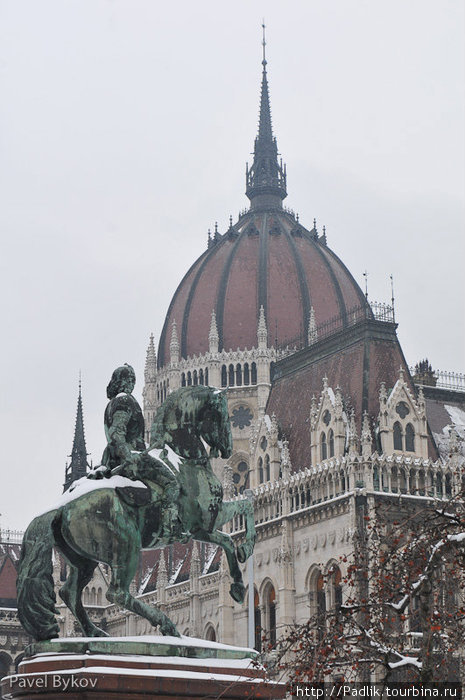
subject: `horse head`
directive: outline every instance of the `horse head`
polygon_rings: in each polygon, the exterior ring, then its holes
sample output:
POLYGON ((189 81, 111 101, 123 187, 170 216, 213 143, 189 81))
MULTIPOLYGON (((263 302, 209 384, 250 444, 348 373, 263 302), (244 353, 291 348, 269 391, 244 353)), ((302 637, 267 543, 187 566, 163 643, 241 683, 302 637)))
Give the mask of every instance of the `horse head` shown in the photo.
POLYGON ((232 438, 225 392, 206 386, 194 386, 180 389, 170 394, 157 412, 151 428, 151 446, 161 448, 166 444, 183 457, 193 458, 205 455, 205 450, 201 438, 211 447, 210 456, 215 457, 219 455, 226 459, 232 454, 232 438))
POLYGON ((200 425, 202 436, 211 448, 210 453, 210 457, 217 457, 219 453, 224 460, 232 455, 232 436, 227 403, 226 393, 217 389, 210 389, 210 399, 205 409, 203 419, 200 425))

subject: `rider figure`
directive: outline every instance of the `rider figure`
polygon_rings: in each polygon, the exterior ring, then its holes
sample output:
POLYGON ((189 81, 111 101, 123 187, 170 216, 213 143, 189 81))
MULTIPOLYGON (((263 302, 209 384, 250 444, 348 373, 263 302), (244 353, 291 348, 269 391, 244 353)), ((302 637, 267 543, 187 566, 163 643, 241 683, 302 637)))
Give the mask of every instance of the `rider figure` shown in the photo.
POLYGON ((160 461, 156 460, 147 453, 144 438, 145 425, 142 411, 137 401, 132 395, 135 384, 135 374, 132 367, 126 364, 114 371, 107 389, 107 396, 110 400, 105 410, 104 421, 107 444, 102 457, 102 466, 90 474, 92 478, 109 477, 118 466, 117 473, 133 480, 144 480, 144 476, 153 481, 163 489, 161 505, 161 538, 181 537, 181 524, 179 520, 177 505, 179 494, 179 485, 172 471, 160 461))

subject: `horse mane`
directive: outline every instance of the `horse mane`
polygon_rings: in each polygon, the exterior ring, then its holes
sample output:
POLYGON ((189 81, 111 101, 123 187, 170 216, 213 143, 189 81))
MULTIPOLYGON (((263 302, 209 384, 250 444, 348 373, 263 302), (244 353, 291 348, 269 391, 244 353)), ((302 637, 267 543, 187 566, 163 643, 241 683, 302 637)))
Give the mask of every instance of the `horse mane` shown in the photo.
POLYGON ((205 406, 203 399, 208 396, 211 404, 215 398, 214 390, 210 387, 202 385, 190 387, 188 392, 183 388, 175 391, 168 395, 166 399, 156 412, 151 428, 151 444, 155 447, 162 448, 165 443, 169 443, 173 431, 180 428, 192 426, 197 423, 200 410, 205 406))

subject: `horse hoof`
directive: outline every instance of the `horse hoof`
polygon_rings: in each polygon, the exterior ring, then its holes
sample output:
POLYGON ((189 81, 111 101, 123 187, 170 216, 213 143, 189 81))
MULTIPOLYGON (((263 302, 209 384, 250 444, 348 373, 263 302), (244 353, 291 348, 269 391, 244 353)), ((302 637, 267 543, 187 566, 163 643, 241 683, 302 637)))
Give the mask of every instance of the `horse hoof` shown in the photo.
POLYGON ((233 599, 239 603, 243 602, 245 595, 245 590, 246 592, 245 586, 239 582, 235 582, 231 584, 230 590, 230 594, 233 599))
POLYGON ((179 637, 181 636, 176 627, 171 621, 169 621, 160 626, 161 635, 166 636, 170 636, 179 637))

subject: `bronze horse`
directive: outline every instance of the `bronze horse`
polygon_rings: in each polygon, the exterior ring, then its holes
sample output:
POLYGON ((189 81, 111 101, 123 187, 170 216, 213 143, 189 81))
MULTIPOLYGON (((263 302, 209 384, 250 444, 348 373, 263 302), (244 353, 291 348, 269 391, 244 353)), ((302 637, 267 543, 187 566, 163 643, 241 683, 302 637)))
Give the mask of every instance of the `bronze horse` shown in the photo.
MULTIPOLYGON (((35 518, 26 530, 20 559, 17 585, 19 618, 26 631, 38 641, 58 637, 52 567, 52 550, 55 546, 69 563, 70 573, 60 592, 60 596, 78 620, 86 636, 106 636, 105 632, 91 622, 83 606, 81 598, 83 589, 91 579, 98 562, 104 562, 111 567, 111 580, 106 596, 108 600, 145 618, 163 634, 179 636, 176 626, 162 611, 133 597, 128 589, 137 569, 140 549, 163 547, 181 538, 161 536, 161 488, 150 477, 150 472, 140 474, 141 481, 133 481, 117 474, 118 469, 114 469, 111 478, 95 481, 84 478, 75 483, 75 488, 65 493, 57 507, 35 518)), ((184 533, 182 542, 192 539, 219 545, 225 551, 232 579, 230 594, 238 602, 244 601, 245 589, 238 561, 243 562, 252 554, 255 540, 255 530, 252 504, 245 499, 223 502, 223 489, 210 464, 210 458, 219 455, 228 459, 232 450, 232 439, 226 399, 223 392, 206 386, 197 386, 178 390, 170 394, 157 413, 151 431, 150 455, 174 471, 180 487, 177 508, 184 533), (230 536, 219 529, 237 515, 245 516, 246 533, 245 542, 236 549, 230 536), (210 455, 205 448, 205 443, 210 446, 210 455)))

